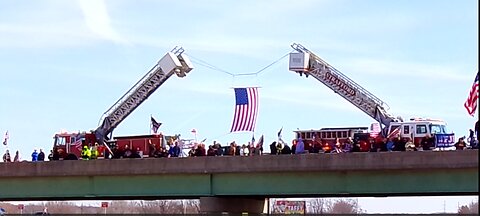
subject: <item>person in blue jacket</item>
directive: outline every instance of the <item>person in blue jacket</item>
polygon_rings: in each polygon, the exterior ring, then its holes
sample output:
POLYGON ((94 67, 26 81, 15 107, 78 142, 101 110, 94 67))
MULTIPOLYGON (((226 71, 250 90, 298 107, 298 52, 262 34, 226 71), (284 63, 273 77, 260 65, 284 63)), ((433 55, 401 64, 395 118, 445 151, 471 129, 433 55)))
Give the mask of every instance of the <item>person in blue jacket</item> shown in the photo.
POLYGON ((35 149, 31 156, 32 156, 32 161, 37 161, 38 159, 38 154, 36 149, 35 149))

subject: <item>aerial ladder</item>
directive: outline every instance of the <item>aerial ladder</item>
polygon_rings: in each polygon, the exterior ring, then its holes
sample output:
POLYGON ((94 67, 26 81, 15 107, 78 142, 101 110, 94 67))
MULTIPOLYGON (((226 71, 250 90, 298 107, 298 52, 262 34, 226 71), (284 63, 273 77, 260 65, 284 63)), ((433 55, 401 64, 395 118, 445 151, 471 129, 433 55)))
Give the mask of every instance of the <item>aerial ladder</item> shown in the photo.
POLYGON ((193 65, 189 59, 184 53, 184 49, 180 47, 176 47, 171 51, 169 52, 163 57, 133 86, 103 114, 99 122, 98 128, 93 131, 97 142, 101 144, 105 144, 105 140, 111 139, 113 130, 138 107, 169 78, 175 73, 178 77, 185 77, 187 73, 193 69, 193 65))
POLYGON ((305 75, 306 77, 311 76, 313 77, 325 85, 371 117, 380 123, 383 135, 385 136, 391 122, 404 121, 400 118, 397 118, 387 112, 389 108, 387 104, 355 82, 309 50, 299 44, 295 43, 290 46, 297 52, 290 53, 289 69, 301 75, 299 76, 305 75))

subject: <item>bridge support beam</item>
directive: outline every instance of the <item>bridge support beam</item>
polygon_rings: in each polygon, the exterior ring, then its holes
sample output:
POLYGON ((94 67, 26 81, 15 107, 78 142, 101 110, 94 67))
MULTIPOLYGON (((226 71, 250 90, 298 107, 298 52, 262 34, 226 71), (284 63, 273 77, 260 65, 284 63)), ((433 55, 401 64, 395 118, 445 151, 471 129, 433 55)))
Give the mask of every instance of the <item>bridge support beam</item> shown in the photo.
POLYGON ((200 197, 200 213, 212 213, 216 214, 227 213, 232 213, 236 214, 241 213, 251 213, 255 214, 268 213, 268 199, 256 198, 241 198, 219 197, 200 197))

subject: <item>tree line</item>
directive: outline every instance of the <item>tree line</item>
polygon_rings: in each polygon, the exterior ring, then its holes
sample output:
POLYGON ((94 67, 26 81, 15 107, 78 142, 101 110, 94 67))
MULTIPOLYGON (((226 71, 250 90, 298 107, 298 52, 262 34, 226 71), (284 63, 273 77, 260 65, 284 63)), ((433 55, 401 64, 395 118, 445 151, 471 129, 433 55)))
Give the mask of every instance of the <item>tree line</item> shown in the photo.
MULTIPOLYGON (((33 204, 26 204, 21 212, 17 205, 6 202, 0 202, 0 207, 4 209, 9 214, 33 214, 37 212, 42 212, 46 208, 50 214, 104 214, 105 212, 108 214, 200 214, 200 204, 198 199, 191 200, 152 200, 116 201, 110 201, 107 208, 103 208, 99 206, 83 205, 74 202, 66 201, 55 201, 41 202, 33 204)), ((357 199, 334 199, 314 198, 306 200, 305 212, 308 214, 368 214, 360 206, 357 199)), ((459 206, 457 214, 478 214, 478 199, 466 205, 459 206)), ((275 207, 275 201, 280 199, 270 199, 270 213, 275 207)))

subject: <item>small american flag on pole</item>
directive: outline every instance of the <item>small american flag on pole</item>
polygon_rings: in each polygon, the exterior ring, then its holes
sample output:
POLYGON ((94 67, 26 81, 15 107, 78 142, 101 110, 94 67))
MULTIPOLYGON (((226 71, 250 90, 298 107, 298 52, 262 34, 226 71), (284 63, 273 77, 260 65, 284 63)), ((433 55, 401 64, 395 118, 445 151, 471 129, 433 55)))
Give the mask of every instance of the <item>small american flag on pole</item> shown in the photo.
POLYGON ((151 118, 151 130, 154 131, 152 132, 156 134, 159 128, 162 124, 162 123, 156 121, 153 117, 152 115, 151 118))
POLYGON ((474 116, 474 115, 477 110, 477 102, 479 94, 479 75, 477 71, 477 74, 473 84, 471 88, 467 99, 465 103, 464 102, 464 107, 465 107, 469 115, 474 116))
POLYGON ((4 139, 3 144, 6 145, 8 144, 9 134, 8 135, 8 130, 7 130, 4 136, 4 139))
POLYGON ((233 121, 230 132, 243 131, 254 131, 258 112, 258 87, 250 87, 248 88, 234 88, 235 93, 236 103, 234 116, 233 121))
POLYGON ((282 137, 281 133, 283 129, 283 125, 282 127, 277 134, 278 138, 281 139, 282 137))

